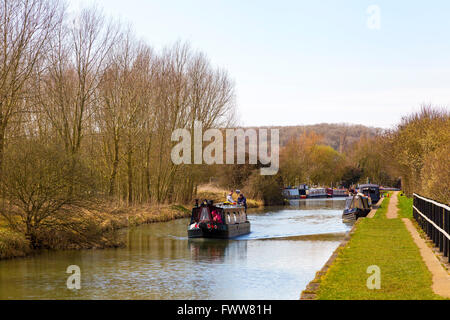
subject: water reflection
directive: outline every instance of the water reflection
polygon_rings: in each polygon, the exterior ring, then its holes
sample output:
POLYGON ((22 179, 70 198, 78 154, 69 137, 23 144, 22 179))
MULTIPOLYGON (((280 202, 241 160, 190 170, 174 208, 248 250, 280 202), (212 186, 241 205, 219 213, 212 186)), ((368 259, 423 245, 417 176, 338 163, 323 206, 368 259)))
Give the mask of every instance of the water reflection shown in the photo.
POLYGON ((193 261, 199 261, 215 263, 229 263, 233 260, 245 260, 247 257, 247 241, 225 240, 203 239, 192 239, 188 241, 188 247, 193 261))

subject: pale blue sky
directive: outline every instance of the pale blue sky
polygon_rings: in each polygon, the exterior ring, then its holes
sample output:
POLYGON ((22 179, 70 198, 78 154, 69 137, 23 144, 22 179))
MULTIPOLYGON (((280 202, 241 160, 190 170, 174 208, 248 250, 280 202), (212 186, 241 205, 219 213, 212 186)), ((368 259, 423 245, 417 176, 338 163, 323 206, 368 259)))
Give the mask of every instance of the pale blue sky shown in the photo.
POLYGON ((204 51, 214 65, 226 69, 236 84, 237 103, 242 125, 290 125, 329 122, 343 122, 385 127, 389 127, 397 123, 401 116, 418 109, 422 103, 431 103, 449 108, 450 104, 450 0, 413 0, 381 0, 377 1, 355 0, 264 1, 260 0, 223 1, 203 0, 71 0, 72 7, 94 2, 104 9, 105 13, 132 24, 138 36, 157 49, 179 40, 190 42, 193 48, 204 51), (378 5, 381 11, 381 28, 375 31, 367 27, 369 5, 378 5))

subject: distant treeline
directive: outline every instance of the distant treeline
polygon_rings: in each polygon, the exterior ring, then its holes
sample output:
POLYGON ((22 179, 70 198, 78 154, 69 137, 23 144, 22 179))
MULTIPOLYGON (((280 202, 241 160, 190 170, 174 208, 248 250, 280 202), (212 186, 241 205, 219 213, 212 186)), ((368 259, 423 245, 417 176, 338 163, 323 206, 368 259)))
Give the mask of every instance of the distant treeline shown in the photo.
POLYGON ((449 159, 450 137, 449 109, 423 105, 418 112, 405 116, 397 126, 390 130, 353 125, 339 124, 321 124, 309 126, 280 127, 280 171, 276 177, 259 177, 254 166, 247 165, 218 167, 209 174, 217 177, 218 184, 228 188, 239 187, 252 196, 267 199, 269 203, 279 203, 281 196, 275 191, 287 186, 293 186, 305 183, 312 185, 349 187, 356 184, 369 182, 387 186, 401 187, 409 195, 416 192, 448 204, 450 197, 450 163, 449 159))
POLYGON ((313 133, 321 137, 323 143, 342 153, 348 148, 363 137, 368 138, 373 138, 385 131, 381 128, 369 127, 363 125, 349 124, 344 123, 340 124, 326 123, 319 123, 321 124, 306 125, 271 127, 269 128, 278 128, 280 131, 280 142, 281 146, 287 145, 293 137, 298 137, 304 134, 308 134, 313 133))

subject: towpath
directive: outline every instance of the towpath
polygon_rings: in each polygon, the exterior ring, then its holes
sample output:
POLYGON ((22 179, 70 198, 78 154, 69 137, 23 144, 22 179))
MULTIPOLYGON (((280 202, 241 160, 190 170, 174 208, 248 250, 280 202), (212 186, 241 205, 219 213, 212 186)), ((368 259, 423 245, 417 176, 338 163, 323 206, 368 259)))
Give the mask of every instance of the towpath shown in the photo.
MULTIPOLYGON (((391 197, 388 208, 386 214, 386 215, 388 219, 397 218, 397 205, 398 201, 397 196, 398 192, 396 190, 391 197)), ((383 198, 381 198, 378 203, 374 205, 372 210, 371 210, 367 216, 369 218, 373 218, 377 212, 377 210, 380 206, 383 200, 383 198)))
POLYGON ((395 191, 392 195, 390 201, 389 200, 389 205, 386 213, 386 217, 389 219, 394 219, 398 217, 398 212, 397 214, 398 208, 397 209, 398 199, 398 191, 395 191))

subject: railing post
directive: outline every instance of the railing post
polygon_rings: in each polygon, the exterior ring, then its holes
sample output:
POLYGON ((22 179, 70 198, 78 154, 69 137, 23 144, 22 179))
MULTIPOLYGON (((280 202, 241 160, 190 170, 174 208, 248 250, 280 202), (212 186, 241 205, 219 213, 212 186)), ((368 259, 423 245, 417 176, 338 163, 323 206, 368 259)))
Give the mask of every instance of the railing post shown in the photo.
MULTIPOLYGON (((447 216, 446 211, 443 207, 442 210, 442 216, 443 218, 442 227, 448 234, 448 220, 447 216)), ((448 251, 449 239, 448 239, 445 237, 443 237, 443 253, 444 257, 447 257, 448 255, 448 251)))
MULTIPOLYGON (((444 229, 444 224, 443 226, 444 219, 443 215, 444 211, 443 208, 439 207, 438 206, 439 212, 440 225, 439 225, 441 229, 444 229)), ((440 232, 440 251, 443 252, 444 246, 444 240, 445 238, 444 234, 440 232)))
MULTIPOLYGON (((436 207, 433 203, 432 205, 433 213, 433 221, 437 226, 438 224, 438 218, 437 205, 436 207)), ((439 233, 437 229, 433 226, 434 236, 434 246, 437 247, 438 247, 439 243, 439 233)))
MULTIPOLYGON (((447 233, 450 234, 450 211, 445 209, 444 208, 445 224, 444 231, 445 229, 447 233)), ((448 257, 448 262, 450 262, 450 239, 446 238, 447 241, 446 242, 447 244, 445 252, 446 252, 446 256, 448 257)))

